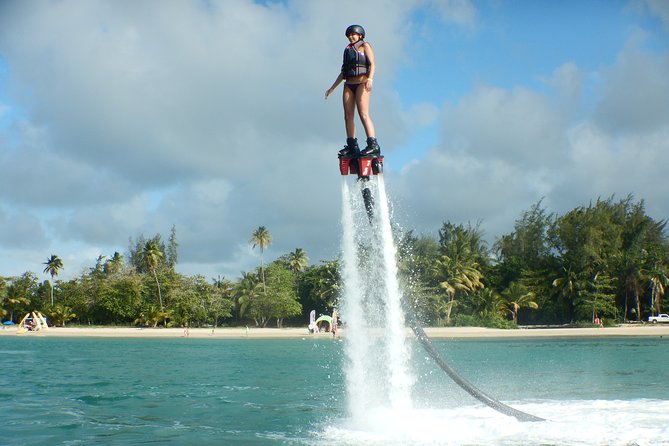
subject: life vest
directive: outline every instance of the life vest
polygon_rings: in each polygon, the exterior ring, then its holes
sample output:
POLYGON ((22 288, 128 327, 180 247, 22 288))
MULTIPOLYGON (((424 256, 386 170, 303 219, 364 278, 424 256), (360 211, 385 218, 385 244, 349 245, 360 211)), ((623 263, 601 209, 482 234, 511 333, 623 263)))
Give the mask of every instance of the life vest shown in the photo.
POLYGON ((346 79, 363 75, 368 74, 369 70, 369 61, 364 53, 361 53, 359 50, 365 42, 361 40, 353 44, 349 44, 344 51, 343 58, 343 62, 341 71, 344 79, 346 79))

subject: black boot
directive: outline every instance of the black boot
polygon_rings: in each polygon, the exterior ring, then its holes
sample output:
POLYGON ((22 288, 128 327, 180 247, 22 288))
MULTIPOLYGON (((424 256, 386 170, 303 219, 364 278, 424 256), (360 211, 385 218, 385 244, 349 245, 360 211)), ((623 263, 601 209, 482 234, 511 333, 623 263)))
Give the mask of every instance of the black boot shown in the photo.
POLYGON ((367 147, 360 152, 360 156, 369 157, 375 157, 380 155, 380 148, 377 141, 375 137, 368 137, 367 140, 367 147))
POLYGON ((340 158, 354 158, 358 156, 360 152, 360 149, 358 145, 357 138, 348 137, 346 146, 337 153, 340 158))

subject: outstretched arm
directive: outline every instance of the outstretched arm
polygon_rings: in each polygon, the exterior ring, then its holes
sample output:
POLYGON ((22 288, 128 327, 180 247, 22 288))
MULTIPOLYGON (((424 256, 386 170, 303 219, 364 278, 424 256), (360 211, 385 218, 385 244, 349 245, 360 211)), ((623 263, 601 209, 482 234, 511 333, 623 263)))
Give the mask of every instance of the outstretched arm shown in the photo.
POLYGON ((325 99, 329 98, 328 97, 337 87, 343 80, 343 75, 344 74, 340 73, 335 81, 332 85, 325 93, 325 99))

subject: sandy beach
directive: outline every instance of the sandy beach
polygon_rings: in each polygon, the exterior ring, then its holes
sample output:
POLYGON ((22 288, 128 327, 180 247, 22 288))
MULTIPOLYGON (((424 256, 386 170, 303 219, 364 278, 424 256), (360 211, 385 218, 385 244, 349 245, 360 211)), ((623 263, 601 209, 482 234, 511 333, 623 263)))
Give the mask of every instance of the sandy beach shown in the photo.
MULTIPOLYGON (((176 338, 180 337, 222 339, 240 339, 244 338, 263 339, 285 339, 332 338, 331 333, 309 334, 307 328, 257 328, 253 327, 219 328, 192 328, 186 331, 182 328, 144 328, 122 327, 95 327, 91 328, 77 327, 52 327, 42 331, 17 333, 17 328, 4 326, 0 331, 0 336, 47 337, 155 338, 176 338)), ((669 336, 669 325, 660 325, 640 324, 601 328, 522 328, 509 330, 474 327, 428 327, 424 329, 431 338, 439 339, 476 338, 511 338, 554 337, 638 336, 669 336)), ((346 329, 338 331, 338 337, 345 337, 346 329)), ((413 336, 412 332, 407 329, 407 336, 413 336)))

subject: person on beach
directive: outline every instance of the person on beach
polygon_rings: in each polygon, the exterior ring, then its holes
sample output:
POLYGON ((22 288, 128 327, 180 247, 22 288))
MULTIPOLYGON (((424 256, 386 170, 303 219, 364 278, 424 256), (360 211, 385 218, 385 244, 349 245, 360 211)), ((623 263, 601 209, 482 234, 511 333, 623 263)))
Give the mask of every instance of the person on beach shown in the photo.
POLYGON ((376 68, 374 55, 371 45, 365 41, 365 29, 359 25, 351 25, 346 30, 346 34, 349 44, 344 51, 343 62, 341 70, 335 81, 325 94, 325 99, 338 87, 341 82, 345 81, 343 92, 343 102, 345 126, 347 138, 345 148, 339 151, 339 157, 374 156, 380 156, 380 148, 376 139, 374 125, 369 113, 369 107, 374 77, 376 68), (367 146, 361 151, 358 145, 354 120, 356 107, 367 137, 367 146))

